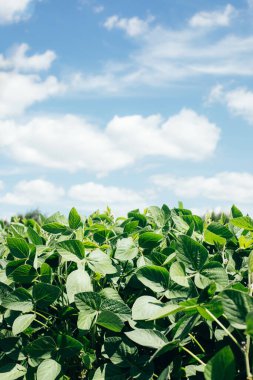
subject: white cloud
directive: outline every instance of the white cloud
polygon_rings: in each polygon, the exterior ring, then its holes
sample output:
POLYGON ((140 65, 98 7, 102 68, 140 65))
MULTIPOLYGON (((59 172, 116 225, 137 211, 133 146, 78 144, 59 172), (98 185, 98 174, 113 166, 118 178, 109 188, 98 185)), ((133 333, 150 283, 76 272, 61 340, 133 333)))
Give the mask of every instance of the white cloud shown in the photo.
POLYGON ((211 89, 209 96, 209 102, 213 103, 216 101, 225 104, 230 111, 236 115, 241 116, 251 124, 253 124, 253 92, 244 87, 235 89, 230 91, 226 91, 223 86, 217 85, 211 89))
POLYGON ((253 193, 253 175, 249 173, 229 172, 224 172, 208 177, 201 176, 189 177, 179 177, 168 175, 157 175, 152 177, 151 179, 154 184, 162 189, 165 189, 173 192, 177 197, 192 198, 199 198, 201 197, 212 200, 225 201, 229 202, 252 203, 253 193))
POLYGON ((27 53, 30 49, 29 45, 23 43, 11 49, 9 55, 5 57, 3 54, 0 54, 0 70, 5 70, 26 71, 26 72, 35 71, 48 70, 51 66, 53 62, 56 58, 56 55, 54 51, 48 50, 41 54, 35 54, 31 56, 27 56, 27 53))
POLYGON ((94 204, 106 204, 118 203, 125 204, 142 202, 143 200, 142 196, 132 190, 118 187, 114 186, 104 186, 104 185, 92 182, 86 182, 88 183, 74 185, 70 188, 68 193, 71 198, 81 201, 85 203, 94 204))
POLYGON ((52 51, 48 50, 41 54, 36 54, 28 56, 29 46, 26 44, 21 44, 10 50, 8 55, 0 54, 0 118, 5 118, 11 116, 21 115, 26 109, 36 103, 44 100, 51 96, 60 95, 65 91, 66 85, 62 83, 54 76, 48 76, 43 79, 39 73, 34 74, 34 71, 39 72, 43 70, 48 70, 55 59, 57 55, 52 51))
POLYGON ((108 124, 107 131, 108 135, 116 142, 118 147, 122 150, 126 150, 135 157, 142 157, 150 155, 162 156, 170 158, 181 159, 187 159, 199 161, 209 157, 214 151, 219 139, 220 132, 216 125, 209 122, 207 118, 199 115, 193 111, 188 109, 182 109, 179 113, 164 121, 159 115, 154 115, 145 118, 139 115, 124 117, 116 117, 108 124))
POLYGON ((29 9, 29 7, 33 1, 34 0, 0 0, 0 24, 6 24, 18 22, 22 20, 27 19, 29 15, 28 13, 29 9))
POLYGON ((41 179, 36 179, 27 181, 24 180, 16 184, 12 192, 8 192, 2 196, 0 196, 0 204, 9 204, 21 206, 37 206, 41 204, 48 204, 56 202, 60 198, 66 193, 62 187, 58 187, 52 183, 41 179))
MULTIPOLYGON (((191 82, 200 78, 206 78, 206 76, 253 76, 253 38, 251 34, 232 33, 225 28, 221 30, 219 34, 214 34, 213 28, 201 28, 193 27, 188 24, 180 29, 162 26, 156 23, 151 23, 149 19, 131 18, 122 18, 115 15, 108 18, 104 25, 109 30, 116 28, 124 30, 135 41, 135 49, 121 61, 115 61, 105 62, 104 66, 100 72, 82 72, 76 73, 69 80, 72 90, 81 91, 88 93, 107 94, 111 95, 120 93, 129 94, 129 89, 134 90, 148 86, 164 88, 173 83, 190 78, 191 82)), ((224 11, 217 15, 215 11, 210 13, 213 17, 209 23, 213 22, 226 24, 237 11, 228 4, 224 11)))
POLYGON ((97 5, 93 7, 94 14, 95 13, 102 13, 104 11, 105 7, 102 5, 97 5))
POLYGON ((59 82, 57 78, 53 76, 49 76, 44 80, 38 75, 25 75, 14 72, 0 72, 0 118, 19 115, 23 113, 25 109, 37 102, 42 101, 53 95, 58 95, 63 93, 65 89, 65 86, 59 82))
POLYGON ((109 30, 116 29, 120 29, 126 32, 126 34, 132 37, 140 36, 141 35, 147 31, 150 23, 153 19, 154 18, 150 18, 146 20, 143 20, 137 17, 127 18, 121 18, 117 15, 113 15, 106 20, 104 24, 104 27, 109 30))
POLYGON ((224 10, 218 11, 205 12, 203 11, 200 12, 195 14, 189 21, 190 26, 195 27, 208 27, 225 26, 229 26, 231 21, 231 19, 235 14, 236 13, 235 9, 231 4, 227 4, 224 10))
POLYGON ((207 118, 198 114, 191 110, 184 109, 167 120, 162 120, 161 116, 153 115, 145 118, 139 115, 122 117, 116 116, 109 122, 105 129, 100 129, 81 118, 69 115, 62 117, 38 117, 22 124, 12 121, 0 121, 0 150, 3 154, 16 161, 50 168, 62 169, 70 171, 85 170, 102 175, 128 166, 147 156, 162 156, 166 158, 183 159, 199 161, 209 157, 215 150, 219 139, 220 131, 215 124, 210 123, 207 118))

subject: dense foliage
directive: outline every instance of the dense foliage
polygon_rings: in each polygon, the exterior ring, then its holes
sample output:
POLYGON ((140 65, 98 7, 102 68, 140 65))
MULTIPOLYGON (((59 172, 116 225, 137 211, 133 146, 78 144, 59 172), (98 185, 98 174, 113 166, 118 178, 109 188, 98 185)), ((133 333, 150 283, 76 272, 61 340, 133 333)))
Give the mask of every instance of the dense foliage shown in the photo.
POLYGON ((232 206, 230 218, 221 215, 218 221, 200 218, 182 207, 171 210, 165 205, 161 208, 151 207, 141 213, 137 210, 131 211, 126 218, 113 218, 109 209, 103 214, 95 213, 86 219, 82 218, 75 209, 71 210, 68 219, 58 213, 48 218, 13 220, 11 224, 0 223, 0 380, 26 379, 51 380, 57 379, 130 380, 196 379, 215 380, 252 379, 253 291, 253 220, 232 206))

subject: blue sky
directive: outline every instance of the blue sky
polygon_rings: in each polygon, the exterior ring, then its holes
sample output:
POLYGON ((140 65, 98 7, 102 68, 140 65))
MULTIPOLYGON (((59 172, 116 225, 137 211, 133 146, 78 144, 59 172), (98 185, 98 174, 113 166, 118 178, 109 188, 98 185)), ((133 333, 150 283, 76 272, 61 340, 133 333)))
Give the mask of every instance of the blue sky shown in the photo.
POLYGON ((227 210, 234 202, 246 212, 253 214, 253 181, 252 158, 253 124, 253 1, 155 0, 124 1, 120 0, 13 0, 8 2, 0 0, 0 217, 6 217, 38 207, 44 212, 49 213, 59 210, 66 213, 74 204, 84 215, 109 204, 117 215, 138 207, 142 209, 151 204, 176 206, 179 200, 199 214, 211 209, 227 210))

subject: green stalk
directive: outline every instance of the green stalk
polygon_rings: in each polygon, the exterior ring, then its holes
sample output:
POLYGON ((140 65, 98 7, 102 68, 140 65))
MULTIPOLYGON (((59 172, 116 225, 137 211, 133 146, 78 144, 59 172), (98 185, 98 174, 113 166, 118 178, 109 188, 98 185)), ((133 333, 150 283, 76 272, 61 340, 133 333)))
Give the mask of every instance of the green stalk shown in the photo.
POLYGON ((188 349, 185 347, 180 345, 181 348, 191 356, 202 365, 206 366, 204 365, 207 365, 193 353, 188 349))
POLYGON ((203 353, 205 353, 205 351, 203 347, 196 338, 197 337, 195 337, 191 334, 189 332, 189 335, 194 342, 196 343, 203 353))

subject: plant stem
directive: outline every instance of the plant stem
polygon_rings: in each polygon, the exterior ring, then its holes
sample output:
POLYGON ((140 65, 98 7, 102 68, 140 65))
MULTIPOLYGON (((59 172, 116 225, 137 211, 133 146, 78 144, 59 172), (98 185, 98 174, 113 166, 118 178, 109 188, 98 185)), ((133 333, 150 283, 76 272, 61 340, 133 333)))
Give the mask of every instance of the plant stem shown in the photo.
POLYGON ((206 366, 204 365, 207 365, 193 353, 188 349, 185 347, 180 345, 181 348, 190 355, 202 365, 206 366))
POLYGON ((194 342, 196 343, 203 353, 205 353, 205 351, 203 347, 193 335, 189 333, 189 335, 194 342))
POLYGON ((236 339, 224 325, 211 313, 208 309, 204 308, 205 312, 222 328, 233 341, 240 350, 241 351, 244 353, 244 351, 239 343, 236 339))
POLYGON ((48 329, 48 326, 40 321, 36 319, 35 320, 35 321, 47 329, 48 329))
POLYGON ((48 318, 44 316, 44 315, 37 311, 34 312, 39 316, 43 318, 47 321, 48 321, 48 318))

